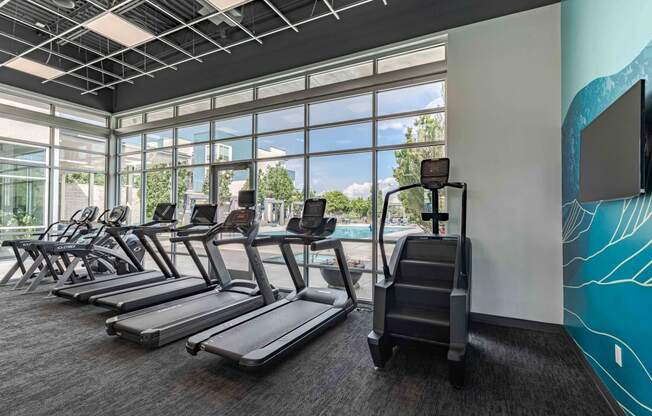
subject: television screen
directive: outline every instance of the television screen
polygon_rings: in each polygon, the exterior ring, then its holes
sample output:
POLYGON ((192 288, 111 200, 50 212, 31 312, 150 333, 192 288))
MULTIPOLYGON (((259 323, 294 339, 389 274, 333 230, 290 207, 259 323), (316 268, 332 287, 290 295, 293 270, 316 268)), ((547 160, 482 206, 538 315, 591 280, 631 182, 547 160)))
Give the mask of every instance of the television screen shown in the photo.
POLYGON ((644 126, 644 81, 640 80, 629 90, 620 97, 581 132, 580 155, 580 202, 619 199, 639 195, 644 185, 644 126))

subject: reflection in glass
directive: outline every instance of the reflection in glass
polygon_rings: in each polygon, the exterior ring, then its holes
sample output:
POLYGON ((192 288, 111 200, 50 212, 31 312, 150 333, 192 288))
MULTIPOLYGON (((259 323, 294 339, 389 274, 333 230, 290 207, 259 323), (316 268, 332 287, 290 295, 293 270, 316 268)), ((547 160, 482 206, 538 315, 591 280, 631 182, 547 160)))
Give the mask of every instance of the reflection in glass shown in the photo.
POLYGON ((159 110, 158 110, 151 112, 146 113, 146 120, 147 122, 151 122, 169 118, 173 117, 174 113, 174 111, 173 107, 168 107, 170 108, 166 108, 159 110))
POLYGON ((302 106, 296 107, 257 114, 257 132, 261 133, 302 127, 304 124, 304 107, 302 106))
POLYGON ((392 119, 387 119, 378 121, 378 129, 377 138, 379 146, 426 142, 433 141, 443 141, 445 138, 445 113, 434 113, 425 115, 392 119))
POLYGON ((167 150, 155 151, 150 151, 146 153, 146 169, 154 169, 164 167, 168 167, 172 165, 172 149, 165 149, 167 150))
POLYGON ((91 205, 97 206, 100 210, 104 210, 105 200, 105 194, 106 176, 102 174, 79 172, 59 171, 59 219, 65 219, 70 218, 73 213, 79 209, 91 205))
POLYGON ((177 145, 182 145, 186 144, 204 142, 210 140, 210 125, 207 123, 203 124, 183 127, 177 129, 177 145))
POLYGON ((142 174, 126 174, 124 175, 120 175, 120 188, 119 203, 130 207, 130 217, 128 220, 128 224, 132 225, 141 223, 141 182, 142 174))
POLYGON ((204 204, 209 203, 210 182, 209 167, 180 167, 177 171, 177 218, 181 223, 185 224, 189 223, 192 210, 196 204, 204 204))
POLYGON ((119 153, 125 153, 136 152, 141 151, 142 142, 142 138, 139 134, 135 136, 121 137, 120 140, 120 144, 119 153))
POLYGON ((428 48, 413 52, 405 53, 384 58, 378 60, 378 73, 383 73, 430 63, 442 61, 446 59, 446 50, 444 45, 428 48))
POLYGON ((384 91, 377 93, 378 115, 382 116, 385 115, 438 108, 444 107, 445 103, 444 82, 436 82, 434 83, 426 84, 384 91))
POLYGON ((252 158, 252 148, 251 139, 247 138, 248 139, 226 140, 220 141, 214 144, 215 162, 226 162, 233 161, 248 160, 252 158))
POLYGON ((244 116, 233 118, 216 121, 214 124, 215 134, 215 139, 218 140, 228 138, 251 135, 252 131, 252 114, 244 116))
POLYGON ((8 161, 25 161, 43 163, 47 162, 47 152, 45 148, 14 143, 6 142, 0 142, 0 159, 4 159, 8 161))
POLYGON ((248 102, 253 100, 253 89, 250 88, 245 90, 219 96, 214 98, 214 108, 220 108, 241 103, 248 102))
POLYGON ((41 226, 45 225, 47 209, 47 170, 43 168, 23 166, 5 163, 0 163, 0 232, 5 231, 10 232, 13 227, 20 227, 41 226))
POLYGON ((82 169, 100 171, 105 171, 105 165, 106 159, 105 155, 102 155, 65 149, 54 149, 54 162, 55 166, 71 170, 82 169))
POLYGON ((189 146, 181 147, 177 148, 177 165, 192 165, 210 163, 210 144, 199 144, 201 145, 189 146))
POLYGON ((373 61, 362 63, 347 67, 311 75, 309 80, 310 88, 314 88, 359 78, 373 75, 373 61))
POLYGON ((309 131, 309 140, 310 152, 317 152, 343 150, 372 146, 372 123, 357 124, 317 129, 313 129, 309 131))
POLYGON ((67 130, 62 130, 56 129, 55 140, 54 144, 65 147, 72 148, 77 150, 90 151, 102 153, 106 153, 107 141, 105 138, 95 137, 67 130))
POLYGON ((257 152, 257 158, 263 158, 278 157, 287 155, 300 154, 304 152, 304 131, 298 131, 296 132, 284 133, 275 135, 263 136, 258 136, 256 140, 257 152))
POLYGON ((84 111, 64 108, 56 105, 56 110, 55 115, 59 117, 77 121, 84 123, 102 127, 107 127, 107 117, 84 111))
POLYGON ((211 104, 211 99, 207 99, 198 101, 177 106, 177 112, 178 116, 182 116, 182 115, 194 113, 202 111, 210 110, 211 104))
POLYGON ((145 138, 146 140, 146 149, 153 149, 171 146, 173 145, 173 134, 172 130, 150 133, 146 134, 145 138))
POLYGON ((310 119, 310 125, 317 125, 357 119, 367 118, 372 116, 372 97, 369 93, 368 95, 363 95, 309 105, 310 119))
POLYGON ((46 126, 18 121, 6 118, 0 118, 0 136, 4 138, 17 139, 42 144, 50 144, 50 128, 46 126))
POLYGON ((260 99, 303 90, 305 89, 305 77, 293 78, 295 79, 287 80, 282 82, 264 86, 258 87, 257 91, 257 95, 258 99, 260 99))
POLYGON ((120 156, 119 161, 120 171, 138 171, 142 169, 142 153, 135 153, 130 155, 120 156))

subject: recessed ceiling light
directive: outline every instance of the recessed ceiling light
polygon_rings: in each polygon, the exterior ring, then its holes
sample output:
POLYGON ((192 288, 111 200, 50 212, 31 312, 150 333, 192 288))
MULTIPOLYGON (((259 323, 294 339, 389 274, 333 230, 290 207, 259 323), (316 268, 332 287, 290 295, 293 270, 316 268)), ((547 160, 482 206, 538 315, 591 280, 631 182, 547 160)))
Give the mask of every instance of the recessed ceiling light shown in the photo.
POLYGON ((132 47, 150 40, 155 36, 114 13, 106 13, 84 24, 85 27, 109 39, 128 47, 132 47))
POLYGON ((218 9, 218 10, 223 11, 251 2, 253 0, 208 0, 212 5, 218 9))
POLYGON ((13 69, 45 79, 49 79, 61 76, 66 73, 65 72, 57 68, 50 66, 22 57, 18 57, 5 64, 5 66, 13 69))

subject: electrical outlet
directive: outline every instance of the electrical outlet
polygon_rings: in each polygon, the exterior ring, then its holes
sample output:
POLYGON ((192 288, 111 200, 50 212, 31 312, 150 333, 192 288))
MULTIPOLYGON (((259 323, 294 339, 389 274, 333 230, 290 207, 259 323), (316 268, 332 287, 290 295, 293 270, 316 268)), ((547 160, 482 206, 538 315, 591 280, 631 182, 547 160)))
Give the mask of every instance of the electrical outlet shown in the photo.
POLYGON ((622 367, 622 351, 620 346, 616 344, 615 345, 615 360, 617 364, 621 367, 622 367))

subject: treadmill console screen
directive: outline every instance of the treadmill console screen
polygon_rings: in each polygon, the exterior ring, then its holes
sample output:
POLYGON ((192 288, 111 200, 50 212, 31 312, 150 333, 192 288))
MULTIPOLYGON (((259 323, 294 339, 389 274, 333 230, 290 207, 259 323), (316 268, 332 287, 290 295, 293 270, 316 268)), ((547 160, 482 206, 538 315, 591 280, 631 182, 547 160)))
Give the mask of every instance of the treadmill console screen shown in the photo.
POLYGON ((256 214, 254 210, 246 209, 242 209, 238 210, 235 210, 229 213, 229 214, 224 222, 223 228, 226 230, 239 228, 243 228, 248 229, 254 223, 256 214))
POLYGON ((211 224, 215 224, 215 219, 217 212, 217 205, 211 204, 198 204, 194 206, 193 211, 191 217, 191 223, 196 225, 211 224))
POLYGON ((324 217, 326 205, 326 199, 309 199, 305 201, 301 222, 301 227, 307 229, 314 229, 319 227, 322 223, 324 217))
POLYGON ((153 216, 153 221, 173 221, 175 216, 176 204, 168 203, 159 203, 156 207, 153 216))

